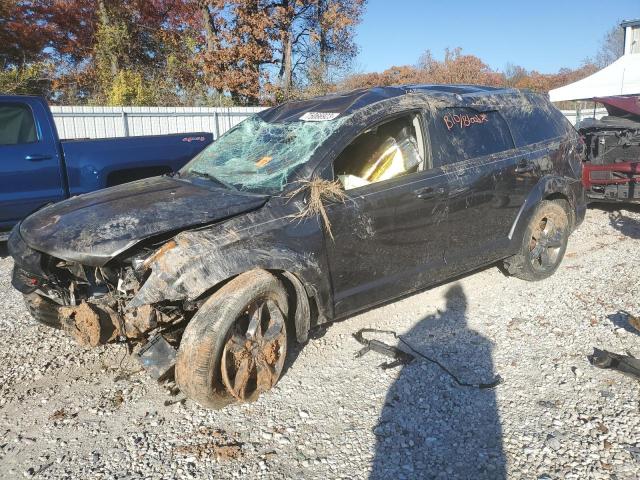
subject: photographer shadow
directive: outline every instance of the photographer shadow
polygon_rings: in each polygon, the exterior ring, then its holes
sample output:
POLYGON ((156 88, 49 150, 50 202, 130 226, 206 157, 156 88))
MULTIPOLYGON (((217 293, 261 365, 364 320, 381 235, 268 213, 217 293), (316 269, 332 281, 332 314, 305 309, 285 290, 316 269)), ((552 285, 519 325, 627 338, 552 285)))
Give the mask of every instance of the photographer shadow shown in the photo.
MULTIPOLYGON (((418 358, 403 368, 397 379, 388 391, 382 413, 374 430, 377 440, 371 475, 372 480, 390 478, 497 479, 506 478, 506 464, 502 441, 502 431, 494 390, 459 386, 452 378, 436 365, 418 358)), ((446 307, 444 311, 425 317, 403 337, 413 348, 442 363, 464 383, 490 383, 494 378, 491 342, 467 326, 467 300, 461 285, 453 284, 446 293, 446 307)))

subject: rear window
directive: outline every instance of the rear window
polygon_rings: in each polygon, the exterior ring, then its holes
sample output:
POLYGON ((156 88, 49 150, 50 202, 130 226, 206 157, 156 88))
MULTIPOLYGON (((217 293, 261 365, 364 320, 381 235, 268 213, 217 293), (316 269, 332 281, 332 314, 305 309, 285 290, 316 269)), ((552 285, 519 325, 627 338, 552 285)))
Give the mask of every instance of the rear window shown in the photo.
POLYGON ((435 166, 444 165, 501 152, 515 148, 506 122, 499 112, 495 111, 480 112, 470 108, 442 108, 437 111, 429 126, 433 162, 435 166))
POLYGON ((530 106, 519 108, 513 108, 505 109, 505 115, 510 124, 517 146, 523 146, 549 140, 565 135, 567 132, 567 124, 560 118, 562 115, 557 109, 543 100, 536 97, 530 97, 531 102, 530 106))
POLYGON ((0 104, 0 145, 15 145, 31 143, 37 141, 36 129, 34 119, 31 111, 28 106, 21 104, 0 104))

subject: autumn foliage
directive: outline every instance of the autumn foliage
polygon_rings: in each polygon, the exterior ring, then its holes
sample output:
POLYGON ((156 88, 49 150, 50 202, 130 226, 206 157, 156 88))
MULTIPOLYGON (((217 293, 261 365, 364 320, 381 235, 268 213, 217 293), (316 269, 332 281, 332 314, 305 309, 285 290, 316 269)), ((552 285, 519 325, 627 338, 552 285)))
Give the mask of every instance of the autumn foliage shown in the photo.
POLYGON ((332 78, 346 69, 357 52, 353 37, 366 0, 0 0, 0 90, 10 93, 42 93, 55 102, 140 105, 161 104, 252 104, 277 101, 296 96, 304 85, 332 85, 332 78))
POLYGON ((446 49, 443 61, 437 61, 429 50, 424 53, 416 66, 394 66, 380 73, 371 73, 352 75, 348 77, 340 84, 341 88, 350 89, 380 85, 387 86, 405 84, 447 84, 452 83, 510 87, 522 89, 529 89, 545 93, 550 90, 578 80, 595 72, 597 68, 589 62, 577 70, 563 69, 555 74, 543 74, 536 71, 528 71, 521 67, 509 66, 502 72, 494 71, 478 57, 464 54, 460 48, 452 49, 446 49))
POLYGON ((351 68, 358 51, 354 38, 355 29, 362 16, 367 0, 0 0, 0 92, 44 94, 53 102, 72 104, 84 103, 110 105, 194 105, 271 104, 285 100, 362 87, 417 83, 459 83, 512 86, 544 92, 586 76, 596 70, 590 63, 577 70, 562 70, 556 74, 543 74, 511 65, 503 72, 494 71, 476 56, 464 54, 459 48, 445 51, 443 60, 437 60, 428 49, 415 65, 393 67, 379 73, 352 73, 351 68))

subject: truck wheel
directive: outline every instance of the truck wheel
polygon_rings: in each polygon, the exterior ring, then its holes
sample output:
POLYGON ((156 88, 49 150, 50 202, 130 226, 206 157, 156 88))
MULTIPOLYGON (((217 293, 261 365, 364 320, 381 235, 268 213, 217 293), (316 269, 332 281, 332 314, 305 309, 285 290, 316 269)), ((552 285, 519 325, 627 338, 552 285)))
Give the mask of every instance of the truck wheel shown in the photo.
POLYGON ((569 205, 565 200, 554 201, 544 200, 539 205, 532 217, 524 235, 523 241, 519 253, 504 260, 504 268, 509 274, 524 280, 531 281, 542 280, 550 276, 556 271, 564 256, 567 246, 570 229, 569 205))
POLYGON ((251 402, 273 387, 281 375, 287 351, 287 338, 286 323, 288 308, 286 290, 278 279, 264 270, 254 270, 239 276, 225 285, 208 299, 186 327, 178 352, 175 371, 176 383, 186 395, 204 407, 221 408, 233 402, 251 402))

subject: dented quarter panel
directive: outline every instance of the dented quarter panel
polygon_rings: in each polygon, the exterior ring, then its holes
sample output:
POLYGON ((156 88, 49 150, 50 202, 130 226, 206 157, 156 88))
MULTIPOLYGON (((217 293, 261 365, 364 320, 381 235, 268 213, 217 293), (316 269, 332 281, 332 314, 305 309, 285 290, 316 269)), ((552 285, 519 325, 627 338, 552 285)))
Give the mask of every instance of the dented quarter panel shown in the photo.
POLYGON ((509 238, 514 248, 520 243, 529 220, 533 214, 540 201, 556 194, 559 194, 566 198, 575 217, 573 220, 575 229, 583 220, 586 212, 586 207, 582 185, 579 180, 561 176, 553 175, 546 175, 539 181, 524 202, 521 207, 509 233, 509 238))

